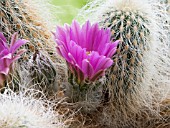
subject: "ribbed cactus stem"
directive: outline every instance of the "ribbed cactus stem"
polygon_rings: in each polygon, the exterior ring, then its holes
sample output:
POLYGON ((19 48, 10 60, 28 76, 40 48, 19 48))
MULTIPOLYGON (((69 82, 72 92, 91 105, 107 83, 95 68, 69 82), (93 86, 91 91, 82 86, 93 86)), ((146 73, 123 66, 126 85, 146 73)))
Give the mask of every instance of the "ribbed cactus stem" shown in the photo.
POLYGON ((132 100, 130 105, 129 103, 132 97, 137 98, 135 94, 139 92, 135 89, 141 86, 145 77, 145 73, 144 69, 145 65, 144 66, 143 58, 147 53, 149 49, 150 41, 149 43, 150 34, 149 30, 146 25, 149 25, 147 19, 142 16, 139 12, 134 12, 118 10, 115 10, 103 15, 103 19, 106 19, 102 22, 100 22, 100 25, 105 28, 110 28, 112 33, 112 37, 110 38, 114 41, 115 40, 121 40, 117 48, 117 52, 115 56, 113 57, 114 63, 108 74, 109 77, 108 82, 109 88, 112 88, 111 92, 110 92, 112 100, 113 100, 120 104, 128 105, 132 106, 133 102, 132 100))
MULTIPOLYGON (((50 87, 55 85, 56 84, 55 80, 58 81, 63 81, 61 80, 61 76, 65 75, 66 71, 64 70, 68 70, 65 67, 64 62, 59 56, 55 54, 55 44, 53 40, 51 31, 50 29, 52 25, 52 23, 46 21, 48 20, 44 18, 41 14, 39 10, 43 10, 49 18, 50 14, 45 6, 42 1, 22 0, 1 0, 0 3, 0 31, 3 32, 7 39, 9 40, 11 36, 14 32, 18 32, 19 37, 22 38, 29 40, 29 44, 28 42, 25 46, 25 48, 27 51, 19 61, 19 65, 22 67, 17 69, 25 69, 32 73, 30 74, 29 72, 27 77, 31 76, 29 81, 25 81, 25 83, 33 80, 33 84, 39 84, 45 86, 49 85, 48 86, 50 87), (38 6, 42 6, 39 9, 38 6), (37 53, 41 53, 41 55, 39 54, 37 53), (56 69, 53 68, 55 67, 56 69)), ((23 71, 15 70, 16 71, 21 73, 23 71)), ((48 4, 47 2, 46 0, 46 4, 48 4)))

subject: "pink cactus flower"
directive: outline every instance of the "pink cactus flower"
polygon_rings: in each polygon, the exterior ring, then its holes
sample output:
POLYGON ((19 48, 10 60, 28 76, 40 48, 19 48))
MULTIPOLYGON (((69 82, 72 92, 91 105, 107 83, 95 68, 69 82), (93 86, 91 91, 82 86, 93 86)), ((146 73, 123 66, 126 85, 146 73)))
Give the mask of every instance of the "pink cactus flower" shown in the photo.
POLYGON ((56 49, 59 54, 66 59, 71 70, 72 71, 77 74, 79 82, 85 79, 88 79, 93 81, 97 79, 101 76, 104 75, 105 70, 110 67, 113 63, 113 61, 111 58, 114 54, 116 51, 117 46, 119 42, 120 41, 111 42, 110 39, 111 34, 109 29, 100 29, 98 23, 91 25, 89 21, 87 21, 81 28, 79 24, 79 23, 74 20, 70 26, 66 24, 65 23, 64 27, 60 27, 58 26, 55 33, 54 34, 57 45, 56 49))
POLYGON ((3 81, 4 83, 5 78, 8 74, 12 64, 13 64, 13 62, 20 58, 21 54, 24 53, 25 50, 21 50, 18 52, 16 52, 20 47, 21 46, 27 42, 27 40, 21 39, 17 40, 17 33, 14 33, 12 36, 12 37, 11 41, 10 46, 8 46, 7 41, 2 32, 0 32, 0 84, 2 85, 3 81))

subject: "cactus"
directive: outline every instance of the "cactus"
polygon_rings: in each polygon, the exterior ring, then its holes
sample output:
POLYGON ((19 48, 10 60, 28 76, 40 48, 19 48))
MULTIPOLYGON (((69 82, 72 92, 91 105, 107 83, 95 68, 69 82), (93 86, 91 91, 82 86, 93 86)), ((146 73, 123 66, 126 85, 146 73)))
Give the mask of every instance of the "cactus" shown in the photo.
MULTIPOLYGON (((1 0, 0 5, 0 25, 1 23, 0 31, 4 33, 8 40, 13 32, 18 32, 19 36, 26 39, 30 41, 24 48, 28 50, 27 51, 19 61, 19 63, 18 64, 22 67, 18 68, 22 71, 16 70, 16 71, 18 75, 24 70, 27 70, 32 73, 25 77, 29 77, 32 78, 28 81, 32 81, 32 84, 38 84, 41 86, 46 86, 48 85, 49 87, 55 85, 55 82, 50 79, 56 79, 56 81, 61 81, 63 75, 65 75, 65 68, 64 61, 59 57, 55 54, 55 47, 54 49, 55 44, 53 41, 51 34, 50 29, 52 25, 52 20, 51 18, 51 23, 47 22, 49 20, 50 14, 50 13, 47 8, 42 1, 37 1, 39 0, 34 1, 30 0, 29 1, 25 0, 1 0), (34 60, 35 56, 39 56, 34 60), (53 71, 50 75, 49 71, 53 71), (48 18, 45 21, 44 17, 48 18), (41 56, 38 55, 38 53, 41 53, 41 56), (48 68, 49 70, 45 69, 43 68, 48 68), (41 12, 42 10, 41 9, 43 8, 43 12, 41 12)), ((17 83, 22 79, 18 76, 14 80, 13 83, 17 83)), ((43 1, 47 4, 48 4, 47 1, 43 1)))
POLYGON ((140 127, 137 123, 141 119, 134 119, 142 117, 142 114, 148 116, 143 113, 147 113, 149 115, 159 115, 159 111, 156 109, 160 105, 154 106, 159 103, 161 98, 165 98, 163 91, 169 93, 169 92, 165 90, 169 87, 170 83, 169 79, 170 77, 170 70, 169 65, 170 61, 168 32, 170 32, 170 28, 168 24, 169 18, 166 12, 166 8, 165 4, 161 4, 159 0, 155 1, 149 0, 142 1, 140 2, 136 0, 122 0, 118 1, 114 0, 95 0, 84 7, 78 16, 80 20, 89 18, 93 22, 99 22, 101 27, 110 28, 112 35, 111 41, 120 40, 122 41, 118 46, 117 52, 115 56, 113 56, 114 64, 110 69, 107 74, 107 90, 105 98, 106 102, 108 101, 108 105, 104 107, 103 111, 105 118, 103 116, 104 122, 108 120, 107 124, 116 127, 124 127, 128 126, 135 127, 140 127), (133 118, 135 114, 137 117, 133 118), (163 92, 158 92, 161 90, 163 92), (108 107, 110 103, 110 108, 108 107), (159 88, 163 88, 162 90, 159 88))
POLYGON ((151 78, 148 73, 147 69, 149 69, 148 62, 151 58, 147 54, 153 54, 149 51, 155 49, 150 48, 152 44, 151 39, 151 31, 148 26, 151 24, 148 18, 143 16, 146 14, 141 12, 137 11, 126 10, 116 9, 112 11, 103 15, 104 20, 100 22, 101 26, 112 29, 111 30, 113 38, 111 38, 113 41, 118 39, 122 41, 117 48, 117 52, 115 56, 113 56, 114 64, 108 73, 108 81, 107 81, 109 96, 107 97, 111 102, 116 102, 116 104, 114 103, 114 107, 122 112, 125 117, 132 113, 138 113, 138 111, 143 105, 143 100, 147 100, 147 97, 141 96, 141 92, 144 87, 148 91, 148 85, 151 80, 151 78))
MULTIPOLYGON (((42 45, 43 48, 47 47, 47 48, 49 47, 50 39, 50 33, 45 25, 41 22, 42 18, 36 14, 36 10, 33 11, 31 7, 28 7, 30 3, 23 0, 22 1, 16 0, 17 1, 9 0, 2 0, 0 4, 1 4, 1 28, 0 30, 5 33, 5 34, 8 38, 12 35, 10 34, 13 33, 17 31, 20 35, 20 36, 25 37, 30 41, 30 44, 27 46, 29 50, 30 54, 34 54, 32 53, 36 50, 34 49, 40 49, 42 45)), ((52 50, 51 48, 48 50, 52 50)), ((30 57, 28 56, 27 56, 28 58, 30 57)))

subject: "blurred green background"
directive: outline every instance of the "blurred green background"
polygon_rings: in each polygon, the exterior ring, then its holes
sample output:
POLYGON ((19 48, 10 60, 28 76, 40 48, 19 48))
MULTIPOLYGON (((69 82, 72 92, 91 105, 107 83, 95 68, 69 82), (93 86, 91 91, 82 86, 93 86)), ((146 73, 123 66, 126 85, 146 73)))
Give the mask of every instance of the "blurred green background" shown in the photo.
POLYGON ((58 12, 57 15, 57 19, 60 19, 60 21, 62 24, 67 23, 69 23, 70 24, 73 19, 77 14, 80 8, 84 6, 87 2, 87 0, 52 0, 52 4, 56 5, 58 9, 59 14, 58 12))

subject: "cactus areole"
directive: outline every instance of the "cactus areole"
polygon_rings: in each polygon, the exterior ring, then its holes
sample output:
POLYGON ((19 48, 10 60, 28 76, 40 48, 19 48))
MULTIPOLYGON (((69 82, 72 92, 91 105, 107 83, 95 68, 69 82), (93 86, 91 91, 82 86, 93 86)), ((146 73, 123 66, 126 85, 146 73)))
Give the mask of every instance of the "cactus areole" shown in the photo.
POLYGON ((87 21, 81 28, 80 25, 75 21, 73 21, 71 25, 71 26, 65 24, 64 27, 57 27, 56 32, 54 35, 55 37, 55 41, 57 42, 57 46, 56 48, 58 53, 64 58, 65 58, 68 63, 69 67, 73 73, 77 74, 78 79, 78 83, 86 79, 93 81, 97 79, 101 76, 104 75, 105 70, 110 67, 113 63, 113 61, 111 58, 114 54, 116 51, 117 46, 119 41, 111 42, 110 39, 111 34, 109 29, 104 30, 104 28, 100 29, 98 23, 91 25, 89 21, 87 21))

